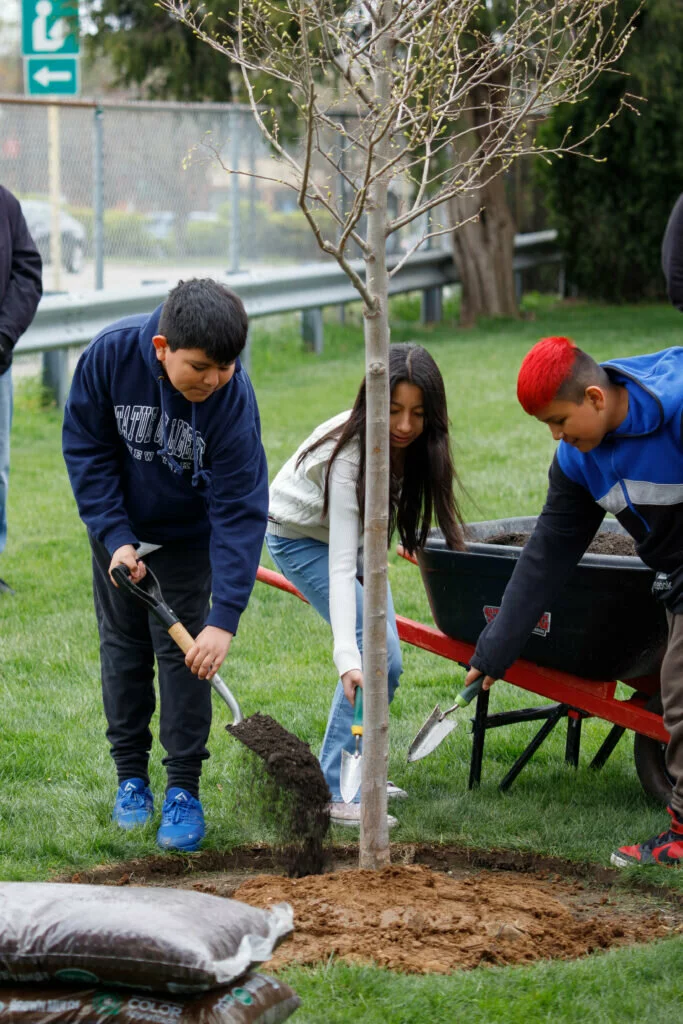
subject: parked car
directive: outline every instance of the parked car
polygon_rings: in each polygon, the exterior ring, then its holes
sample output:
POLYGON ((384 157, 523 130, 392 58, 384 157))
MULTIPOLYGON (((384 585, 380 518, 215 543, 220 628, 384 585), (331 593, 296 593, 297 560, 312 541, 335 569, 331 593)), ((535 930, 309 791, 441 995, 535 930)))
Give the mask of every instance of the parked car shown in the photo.
MULTIPOLYGON (((78 273, 83 269, 86 240, 85 226, 62 208, 60 214, 61 244, 61 255, 64 266, 70 273, 78 273)), ((52 213, 50 204, 46 201, 38 200, 22 200, 21 205, 27 225, 44 263, 50 263, 50 239, 52 227, 52 213)))
POLYGON ((145 215, 146 229, 151 236, 158 241, 165 241, 171 238, 175 226, 176 216, 173 211, 164 211, 162 210, 149 213, 145 215))

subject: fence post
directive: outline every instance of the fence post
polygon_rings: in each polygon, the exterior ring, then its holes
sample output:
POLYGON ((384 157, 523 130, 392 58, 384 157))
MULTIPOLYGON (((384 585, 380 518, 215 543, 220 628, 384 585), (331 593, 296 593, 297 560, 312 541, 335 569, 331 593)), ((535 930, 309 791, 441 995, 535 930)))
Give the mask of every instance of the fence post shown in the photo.
POLYGON ((93 171, 93 233, 95 272, 95 287, 98 291, 104 288, 104 226, 103 222, 104 212, 104 152, 103 110, 99 105, 94 111, 94 148, 93 171))
POLYGON ((240 260, 240 184, 239 177, 240 149, 240 115, 236 110, 231 110, 230 114, 231 136, 230 140, 231 144, 231 207, 230 230, 230 260, 229 273, 238 273, 240 260))
POLYGON ((441 286, 426 288, 422 291, 421 310, 421 322, 423 325, 441 321, 443 317, 443 290, 441 286))
POLYGON ((514 279, 515 295, 518 306, 521 302, 523 294, 523 271, 519 270, 514 272, 514 279))
POLYGON ((323 311, 321 307, 303 310, 301 316, 301 331, 302 339, 306 347, 312 351, 317 355, 321 354, 323 350, 323 340, 324 336, 323 327, 323 311))
POLYGON ((58 104, 51 103, 47 108, 48 118, 48 166, 50 217, 49 242, 49 255, 52 268, 53 289, 58 292, 61 288, 62 251, 61 236, 61 172, 60 109, 58 104))
POLYGON ((54 399, 59 409, 64 407, 68 393, 68 374, 69 354, 67 349, 51 349, 43 352, 42 367, 42 384, 49 397, 54 399))

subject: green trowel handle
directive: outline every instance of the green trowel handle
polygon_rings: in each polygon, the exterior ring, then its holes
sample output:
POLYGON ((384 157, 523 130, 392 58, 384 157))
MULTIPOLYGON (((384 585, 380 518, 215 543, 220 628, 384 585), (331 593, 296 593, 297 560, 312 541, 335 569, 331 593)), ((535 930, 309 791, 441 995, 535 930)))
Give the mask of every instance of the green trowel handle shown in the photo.
POLYGON ((355 689, 354 714, 351 730, 352 735, 359 736, 363 736, 363 692, 360 686, 355 689))
POLYGON ((460 707, 465 707, 476 697, 481 693, 485 677, 482 675, 457 695, 455 699, 455 704, 460 707))

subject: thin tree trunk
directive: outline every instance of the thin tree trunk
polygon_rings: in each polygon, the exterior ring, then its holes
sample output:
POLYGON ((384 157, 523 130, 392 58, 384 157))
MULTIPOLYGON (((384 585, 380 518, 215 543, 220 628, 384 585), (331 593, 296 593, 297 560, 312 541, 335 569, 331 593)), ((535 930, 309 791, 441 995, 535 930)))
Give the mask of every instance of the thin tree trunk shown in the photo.
MULTIPOLYGON (((505 193, 503 173, 499 173, 486 185, 467 196, 459 196, 450 201, 449 208, 451 222, 455 227, 453 234, 454 258, 458 268, 462 287, 460 321, 463 326, 471 326, 479 316, 518 316, 518 310, 513 267, 515 226, 505 193), (478 220, 464 223, 483 208, 478 220)), ((479 141, 474 123, 464 143, 472 151, 479 141)), ((487 177, 500 169, 495 160, 482 168, 482 176, 487 177)), ((481 96, 473 96, 472 108, 478 109, 483 105, 481 96)), ((464 154, 460 152, 457 156, 462 159, 464 154)))
MULTIPOLYGON (((367 205, 369 256, 366 261, 366 279, 376 307, 364 309, 365 327, 367 419, 366 454, 366 488, 364 518, 364 603, 363 636, 364 722, 361 799, 360 868, 379 869, 391 863, 387 819, 388 709, 386 623, 387 619, 387 545, 390 455, 389 448, 389 371, 388 280, 386 261, 386 231, 389 176, 378 177, 371 189, 367 205)), ((391 82, 389 70, 392 58, 388 41, 384 39, 378 44, 377 65, 381 68, 374 81, 375 96, 380 103, 388 104, 391 82)), ((374 154, 374 167, 381 168, 389 157, 391 137, 388 131, 374 154)), ((387 24, 393 9, 392 0, 384 0, 379 15, 379 24, 387 24)))

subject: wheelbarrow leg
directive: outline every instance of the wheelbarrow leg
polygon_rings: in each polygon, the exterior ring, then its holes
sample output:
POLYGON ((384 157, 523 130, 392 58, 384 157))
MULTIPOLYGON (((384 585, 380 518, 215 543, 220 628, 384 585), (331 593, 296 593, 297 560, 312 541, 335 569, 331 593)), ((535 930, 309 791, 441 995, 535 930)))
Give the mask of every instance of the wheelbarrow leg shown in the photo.
POLYGON ((549 716, 543 726, 526 748, 503 779, 499 785, 499 789, 503 792, 508 790, 517 776, 546 739, 560 719, 567 714, 567 704, 558 704, 549 716))
POLYGON ((582 720, 581 714, 573 709, 569 709, 567 713, 567 732, 565 752, 565 762, 577 768, 579 760, 582 720))
POLYGON ((614 725, 603 742, 593 759, 590 763, 589 767, 595 770, 599 770, 603 767, 622 736, 626 730, 624 726, 614 725))
POLYGON ((468 787, 470 789, 480 785, 481 777, 481 772, 484 750, 490 693, 488 690, 482 690, 477 699, 475 714, 473 721, 473 739, 468 787))

